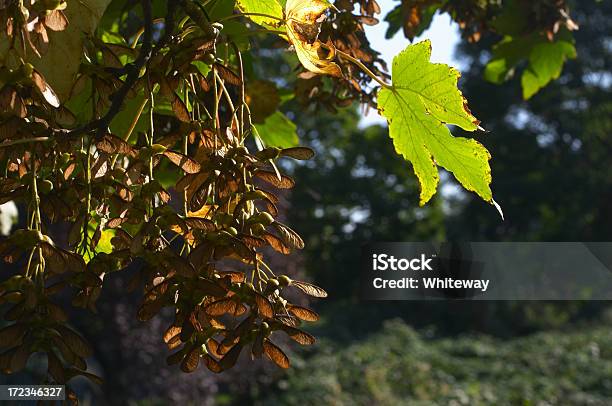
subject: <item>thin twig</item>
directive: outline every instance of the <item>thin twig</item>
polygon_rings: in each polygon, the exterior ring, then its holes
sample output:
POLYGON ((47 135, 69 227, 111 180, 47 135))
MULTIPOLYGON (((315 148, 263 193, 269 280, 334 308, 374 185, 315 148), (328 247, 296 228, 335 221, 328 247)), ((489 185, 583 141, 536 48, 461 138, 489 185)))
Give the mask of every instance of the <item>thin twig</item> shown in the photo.
POLYGON ((145 26, 142 45, 137 59, 131 64, 126 66, 127 72, 127 76, 121 87, 111 97, 111 105, 105 115, 99 119, 94 120, 83 126, 75 129, 68 132, 68 135, 76 135, 90 132, 96 129, 100 134, 106 131, 114 117, 118 114, 127 95, 134 85, 139 77, 142 68, 150 58, 152 54, 152 38, 153 24, 151 4, 151 0, 141 0, 143 10, 145 26))
POLYGON ((50 137, 35 137, 31 138, 26 138, 12 141, 8 141, 0 143, 0 148, 8 147, 21 144, 35 142, 44 142, 50 140, 50 137))
POLYGON ((232 40, 231 44, 237 59, 239 66, 239 71, 241 83, 240 92, 240 117, 239 119, 240 123, 239 129, 240 137, 244 138, 244 107, 246 104, 245 79, 244 74, 244 68, 241 54, 236 44, 232 40))
MULTIPOLYGON (((358 66, 361 70, 369 76, 383 87, 388 89, 392 89, 393 87, 391 84, 387 83, 375 74, 366 66, 359 60, 344 52, 335 48, 335 52, 339 55, 347 59, 351 62, 358 66)), ((329 49, 330 47, 324 44, 322 45, 329 49)))
POLYGON ((232 19, 237 18, 244 16, 248 17, 253 16, 257 16, 264 17, 272 19, 279 21, 284 21, 284 19, 280 17, 277 17, 272 15, 261 13, 257 13, 253 12, 249 13, 247 13, 243 12, 234 14, 218 19, 217 22, 221 22, 232 19))

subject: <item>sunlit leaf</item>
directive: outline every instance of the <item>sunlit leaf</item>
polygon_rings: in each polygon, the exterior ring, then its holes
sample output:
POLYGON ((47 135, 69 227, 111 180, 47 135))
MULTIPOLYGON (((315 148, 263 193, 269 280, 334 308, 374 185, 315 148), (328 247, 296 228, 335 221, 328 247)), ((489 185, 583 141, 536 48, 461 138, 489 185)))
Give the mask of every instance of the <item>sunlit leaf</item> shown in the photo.
POLYGON ((266 146, 285 148, 294 147, 298 145, 297 126, 280 111, 277 111, 266 118, 264 122, 254 125, 257 134, 266 146))
POLYGON ((263 344, 264 352, 268 357, 271 360, 277 365, 282 368, 285 369, 289 368, 290 364, 289 358, 287 356, 280 348, 268 340, 265 340, 263 344))
POLYGON ((273 171, 264 170, 260 170, 255 173, 255 176, 276 187, 282 189, 290 189, 295 185, 295 181, 291 177, 282 174, 280 180, 277 176, 273 171))
POLYGON ((299 160, 308 160, 313 158, 315 154, 313 150, 309 148, 305 147, 294 147, 292 148, 286 148, 280 151, 280 155, 283 156, 288 157, 299 160))
POLYGON ((226 370, 234 366, 238 359, 243 347, 241 343, 237 343, 227 352, 219 362, 220 367, 224 370, 226 370))
POLYGON ((322 298, 327 297, 327 292, 323 289, 313 284, 301 281, 292 281, 291 285, 299 289, 303 292, 310 296, 315 297, 322 298))
POLYGON ((294 47, 299 60, 308 71, 315 73, 341 77, 342 73, 340 67, 333 61, 335 58, 335 50, 332 44, 324 47, 318 39, 322 15, 331 5, 328 1, 322 0, 288 0, 285 7, 285 13, 287 34, 289 41, 294 47))
POLYGON ((190 122, 191 118, 187 107, 183 101, 174 93, 173 98, 172 103, 171 103, 173 111, 178 119, 183 122, 190 122))
POLYGON ((161 153, 165 156, 174 164, 179 167, 184 171, 191 174, 196 173, 200 171, 200 164, 195 161, 187 156, 183 154, 173 151, 168 150, 161 153))
POLYGON ((293 230, 289 227, 283 224, 275 221, 272 225, 278 232, 285 243, 290 246, 297 249, 304 249, 304 242, 300 236, 293 230))
POLYGON ((288 308, 289 313, 295 316, 304 321, 309 321, 313 322, 319 320, 319 315, 312 310, 307 308, 295 305, 290 305, 288 308))
POLYGON ((394 58, 392 70, 392 87, 381 89, 378 94, 378 107, 380 114, 387 118, 390 132, 396 151, 411 162, 421 186, 420 205, 427 203, 435 193, 439 180, 437 165, 441 166, 450 171, 467 190, 474 191, 487 202, 492 202, 491 181, 491 172, 489 164, 490 154, 480 143, 473 139, 452 136, 446 124, 456 125, 468 131, 476 131, 479 123, 466 107, 466 102, 457 86, 459 72, 443 64, 430 64, 431 46, 429 40, 408 47, 394 58))
POLYGON ((32 79, 34 83, 45 99, 50 105, 57 108, 60 104, 58 97, 55 92, 48 84, 44 79, 37 71, 32 71, 32 79))
POLYGON ((256 293, 255 296, 255 300, 257 304, 257 308, 259 313, 263 316, 267 318, 271 318, 274 316, 274 312, 272 306, 267 298, 266 298, 262 295, 256 293))
POLYGON ((201 61, 192 61, 191 64, 197 68, 198 72, 204 77, 206 77, 210 71, 211 70, 210 65, 207 64, 201 61))
POLYGON ((316 339, 312 335, 301 330, 293 327, 283 327, 283 331, 293 340, 298 343, 302 345, 311 345, 315 343, 316 339))
POLYGON ((195 346, 191 351, 189 351, 181 363, 181 369, 183 372, 190 373, 196 370, 199 364, 200 358, 200 354, 201 350, 199 346, 195 346))
POLYGON ((288 246, 284 244, 284 242, 278 237, 270 233, 263 233, 262 238, 266 240, 274 250, 281 253, 286 255, 290 253, 290 250, 288 246))
POLYGON ((257 15, 249 15, 248 17, 257 24, 272 27, 276 26, 283 17, 283 11, 282 7, 277 0, 268 0, 264 1, 260 0, 237 0, 236 4, 238 9, 244 13, 250 13, 265 14, 276 18, 257 15))

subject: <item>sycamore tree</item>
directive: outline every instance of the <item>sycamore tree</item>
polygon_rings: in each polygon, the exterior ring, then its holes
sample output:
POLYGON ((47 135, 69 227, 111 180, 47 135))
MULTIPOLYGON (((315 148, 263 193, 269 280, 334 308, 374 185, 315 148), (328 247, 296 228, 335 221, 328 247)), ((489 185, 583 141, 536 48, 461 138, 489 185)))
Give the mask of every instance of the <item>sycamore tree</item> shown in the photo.
MULTIPOLYGON (((459 72, 447 65, 430 63, 431 44, 427 41, 409 45, 394 58, 390 71, 367 40, 364 27, 379 23, 380 6, 373 0, 181 0, 0 0, 0 154, 1 160, 0 203, 16 201, 25 216, 24 226, 0 242, 0 254, 7 264, 0 275, 0 297, 8 324, 0 332, 0 367, 6 374, 22 370, 33 352, 47 354, 46 383, 65 383, 78 374, 99 381, 87 368, 90 346, 70 325, 66 311, 58 304, 58 297, 72 296, 72 305, 93 311, 107 278, 136 262, 141 268, 131 287, 142 291, 142 304, 137 310, 138 319, 146 322, 164 308, 173 308, 175 319, 161 338, 172 352, 167 361, 190 373, 201 364, 217 374, 232 367, 244 350, 254 357, 265 356, 284 369, 291 363, 272 338, 280 333, 305 346, 316 340, 299 325, 319 319, 315 311, 289 302, 285 294, 292 290, 318 298, 328 294, 316 285, 292 279, 267 264, 269 249, 286 254, 305 245, 295 230, 278 220, 279 191, 293 187, 294 180, 279 170, 278 159, 308 160, 314 153, 298 143, 297 127, 282 111, 283 104, 295 98, 310 112, 323 108, 333 112, 356 103, 377 109, 389 123, 389 135, 396 151, 408 161, 420 185, 420 205, 426 204, 437 191, 440 166, 451 173, 463 187, 501 210, 493 199, 489 152, 477 139, 452 136, 452 125, 473 132, 487 128, 471 112, 458 87, 459 72), (292 80, 257 76, 258 56, 268 52, 289 54, 284 72, 292 80)), ((389 37, 401 29, 409 40, 425 30, 436 12, 449 12, 469 41, 477 41, 484 31, 499 35, 483 79, 499 83, 519 72, 525 99, 530 97, 561 73, 564 61, 575 56, 571 31, 576 29, 564 1, 481 1, 403 0, 384 18, 389 24, 389 37)))

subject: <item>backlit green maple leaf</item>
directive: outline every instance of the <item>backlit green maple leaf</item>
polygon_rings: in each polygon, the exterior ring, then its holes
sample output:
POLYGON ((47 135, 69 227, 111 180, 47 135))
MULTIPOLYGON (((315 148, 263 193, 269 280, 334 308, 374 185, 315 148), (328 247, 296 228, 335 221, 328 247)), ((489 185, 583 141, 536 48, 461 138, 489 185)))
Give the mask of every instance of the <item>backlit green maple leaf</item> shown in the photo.
POLYGON ((421 185, 420 205, 427 203, 435 193, 439 182, 438 165, 450 171, 467 190, 473 191, 486 201, 494 204, 490 187, 491 173, 489 163, 490 155, 486 148, 475 140, 461 137, 453 137, 446 124, 456 125, 468 131, 477 130, 479 122, 467 109, 465 100, 457 87, 459 72, 445 64, 434 64, 430 62, 431 46, 428 40, 408 47, 394 58, 392 69, 392 85, 381 89, 378 94, 378 107, 380 114, 387 119, 396 151, 411 162, 421 185))
POLYGON ((277 0, 268 0, 264 1, 260 0, 238 0, 236 4, 239 9, 244 13, 254 13, 253 15, 249 15, 249 18, 257 24, 264 26, 273 26, 278 25, 279 21, 283 19, 283 8, 277 0), (272 17, 266 17, 265 15, 268 15, 272 17))

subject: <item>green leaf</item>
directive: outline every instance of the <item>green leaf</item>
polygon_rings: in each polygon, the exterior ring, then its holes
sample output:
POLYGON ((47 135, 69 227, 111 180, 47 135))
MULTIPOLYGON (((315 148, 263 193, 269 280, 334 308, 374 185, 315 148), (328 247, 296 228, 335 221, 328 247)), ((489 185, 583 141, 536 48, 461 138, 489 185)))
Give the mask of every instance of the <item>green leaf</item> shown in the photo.
POLYGON ((197 69, 203 77, 207 76, 211 69, 210 65, 207 64, 201 61, 192 61, 191 64, 197 68, 197 69))
POLYGON ((253 13, 270 15, 277 18, 273 18, 262 16, 256 16, 254 15, 248 16, 252 21, 259 25, 266 26, 274 26, 278 25, 279 21, 283 19, 283 8, 277 0, 268 0, 264 1, 260 0, 237 0, 237 6, 240 11, 244 13, 253 13))
MULTIPOLYGON (((112 238, 116 235, 116 230, 112 229, 105 229, 101 231, 100 237, 96 246, 95 250, 86 252, 84 256, 85 263, 89 263, 94 256, 98 253, 104 253, 109 254, 113 252, 113 247, 111 242, 112 238)), ((97 222, 93 221, 89 223, 87 228, 88 240, 92 239, 95 234, 97 227, 97 222)))
MULTIPOLYGON (((80 66, 83 54, 83 40, 85 35, 93 33, 110 0, 82 0, 69 2, 65 12, 69 22, 68 27, 63 31, 56 32, 49 30, 49 47, 41 59, 35 55, 32 50, 27 49, 26 60, 31 63, 41 73, 63 103, 68 98, 80 66)), ((0 65, 6 52, 8 41, 5 35, 0 42, 0 65)))
POLYGON ((147 114, 142 114, 142 109, 144 108, 146 101, 143 91, 139 91, 136 95, 125 100, 118 114, 113 119, 110 125, 111 132, 124 140, 133 124, 132 134, 145 131, 149 128, 149 118, 147 114))
POLYGON ((484 77, 488 81, 499 84, 511 78, 517 65, 524 60, 528 60, 528 65, 522 73, 521 80, 524 99, 528 99, 553 80, 560 76, 563 65, 567 59, 576 58, 576 51, 570 31, 564 30, 557 34, 555 41, 549 41, 543 34, 536 34, 528 36, 515 38, 507 36, 493 48, 493 57, 485 67, 484 77))
POLYGON ((261 124, 257 124, 253 125, 256 133, 266 146, 271 147, 287 148, 297 146, 299 141, 296 130, 296 125, 280 111, 278 111, 271 115, 261 124))
POLYGON ((488 63, 485 68, 484 77, 486 80, 496 84, 500 84, 511 78, 514 72, 514 68, 521 60, 526 58, 532 46, 534 39, 530 37, 514 38, 507 36, 493 47, 493 57, 488 63))
POLYGON ((571 42, 563 40, 558 40, 553 42, 543 42, 534 46, 529 55, 529 66, 523 73, 521 80, 523 92, 523 98, 528 99, 534 95, 538 90, 545 86, 551 81, 559 77, 566 59, 576 57, 576 50, 574 46, 571 42))
POLYGON ((116 231, 113 229, 106 229, 102 231, 100 239, 96 247, 96 253, 104 253, 111 254, 113 251, 113 247, 111 241, 116 235, 116 231))
POLYGON ((64 106, 68 108, 76 117, 79 123, 87 122, 91 119, 92 105, 92 92, 93 82, 90 77, 82 77, 77 82, 69 99, 64 102, 64 106))
POLYGON ((456 125, 468 131, 477 130, 479 122, 467 109, 465 100, 456 86, 460 73, 447 65, 430 63, 431 45, 428 40, 408 47, 394 58, 392 69, 392 86, 380 90, 378 94, 378 107, 380 114, 387 119, 396 151, 411 162, 421 185, 420 205, 427 203, 435 193, 439 182, 438 165, 450 171, 466 189, 475 192, 486 201, 492 203, 492 193, 490 188, 491 174, 489 163, 490 155, 484 146, 472 139, 452 136, 446 124, 456 125))

